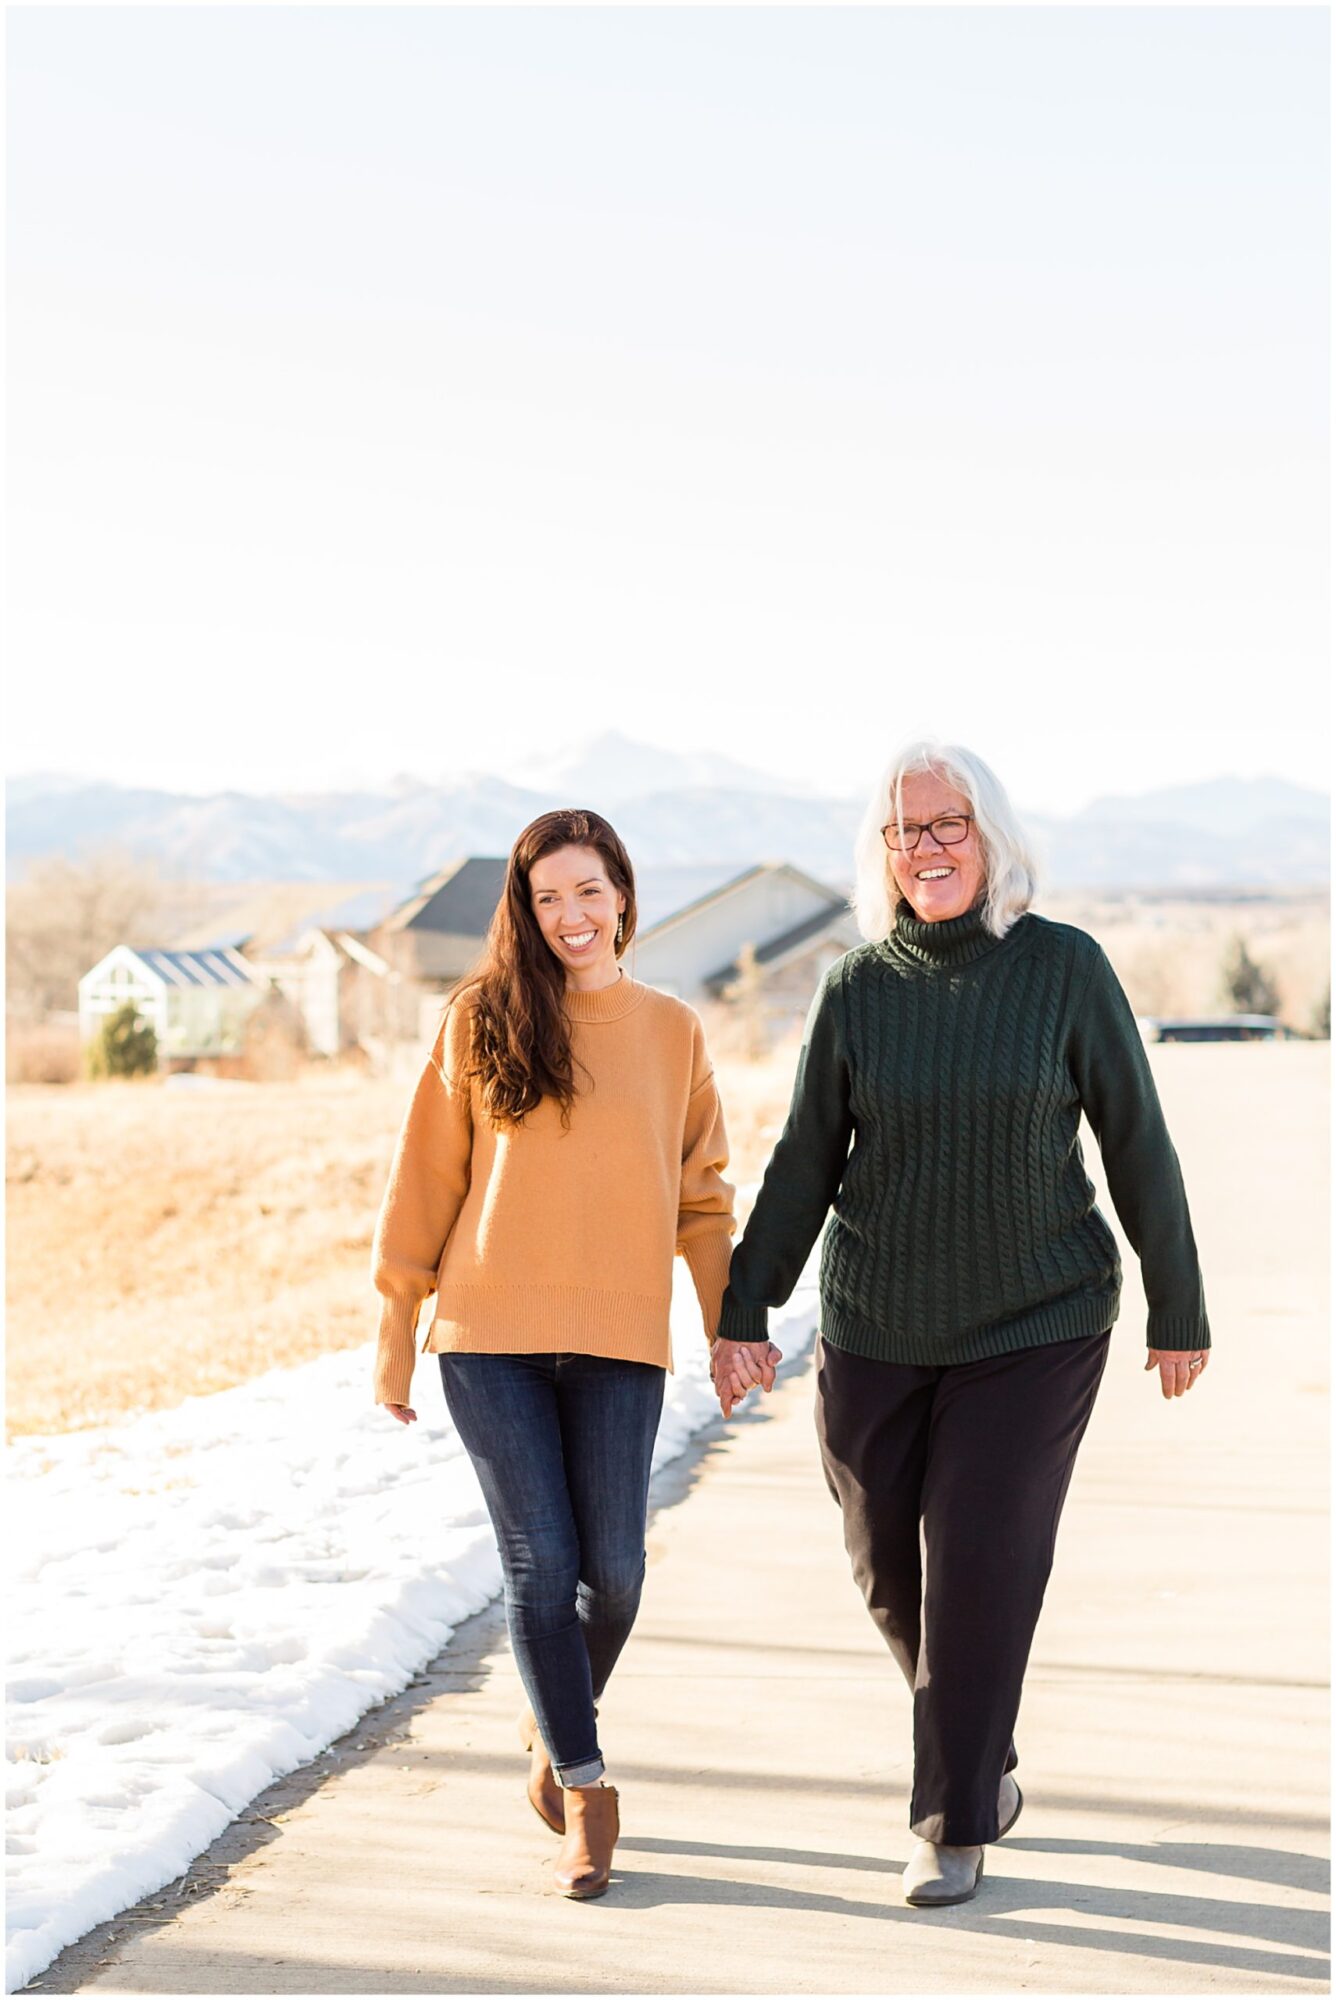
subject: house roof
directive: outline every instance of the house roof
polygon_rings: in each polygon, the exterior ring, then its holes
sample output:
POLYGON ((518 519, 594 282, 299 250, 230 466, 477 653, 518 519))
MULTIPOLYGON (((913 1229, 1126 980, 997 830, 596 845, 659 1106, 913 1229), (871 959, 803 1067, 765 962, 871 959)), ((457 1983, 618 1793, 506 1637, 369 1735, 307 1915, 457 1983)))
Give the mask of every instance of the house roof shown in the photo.
POLYGON ((335 944, 354 962, 380 976, 388 974, 391 969, 386 960, 374 952, 360 939, 347 932, 325 932, 335 944))
MULTIPOLYGON (((735 865, 710 869, 648 869, 637 875, 638 891, 642 880, 652 885, 656 876, 682 878, 701 877, 694 891, 686 879, 664 885, 675 892, 665 908, 655 913, 652 906, 650 921, 638 924, 638 937, 643 941, 651 931, 677 924, 754 880, 768 874, 784 874, 827 900, 828 908, 819 916, 822 923, 847 909, 846 898, 831 886, 790 863, 773 861, 753 864, 740 869, 735 865)), ((641 896, 642 916, 646 900, 641 896)))
POLYGON ((726 890, 762 872, 756 865, 740 867, 732 864, 649 866, 636 871, 637 910, 637 936, 642 940, 659 926, 678 919, 712 901, 726 890))
POLYGON ((178 988, 201 987, 243 987, 255 984, 253 969, 235 950, 180 951, 149 948, 134 948, 133 956, 167 985, 178 988))
POLYGON ((297 939, 311 927, 363 931, 380 920, 393 905, 396 889, 391 883, 305 883, 268 883, 248 888, 220 889, 216 884, 204 892, 214 907, 172 938, 172 948, 188 952, 245 945, 252 955, 282 955, 292 949, 297 939))
MULTIPOLYGON (((780 935, 755 948, 755 958, 758 966, 771 966, 782 960, 825 933, 839 931, 852 926, 853 919, 846 905, 842 904, 814 914, 780 935)), ((703 983, 709 988, 718 990, 738 977, 739 963, 734 959, 730 964, 707 976, 703 983)))
POLYGON ((413 930, 481 938, 486 933, 503 888, 507 863, 504 858, 471 856, 454 861, 419 884, 416 893, 385 918, 383 929, 395 931, 413 930))
POLYGON ((323 946, 327 963, 331 957, 345 964, 353 962, 379 975, 387 974, 391 969, 385 959, 368 947, 363 937, 352 931, 323 925, 310 925, 264 950, 259 950, 248 943, 243 954, 250 965, 265 972, 265 976, 274 976, 276 968, 290 969, 293 962, 308 960, 323 946))

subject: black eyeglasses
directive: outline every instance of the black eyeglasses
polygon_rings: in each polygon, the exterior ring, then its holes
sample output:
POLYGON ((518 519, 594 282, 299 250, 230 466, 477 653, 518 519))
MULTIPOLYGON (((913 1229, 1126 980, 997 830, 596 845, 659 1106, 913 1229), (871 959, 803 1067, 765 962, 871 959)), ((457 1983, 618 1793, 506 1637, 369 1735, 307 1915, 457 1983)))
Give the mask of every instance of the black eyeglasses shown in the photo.
POLYGON ((946 846, 960 844, 967 838, 974 815, 954 814, 937 818, 925 824, 905 823, 902 828, 896 821, 880 828, 886 846, 893 851, 913 851, 917 846, 924 831, 930 832, 937 845, 946 846))

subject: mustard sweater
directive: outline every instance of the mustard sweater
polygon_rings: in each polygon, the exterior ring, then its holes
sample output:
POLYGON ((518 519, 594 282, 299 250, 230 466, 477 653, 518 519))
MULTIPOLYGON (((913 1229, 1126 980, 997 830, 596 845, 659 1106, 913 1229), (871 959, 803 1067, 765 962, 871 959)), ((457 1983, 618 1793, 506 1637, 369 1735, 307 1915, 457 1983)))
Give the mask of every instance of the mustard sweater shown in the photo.
POLYGON ((374 1392, 379 1403, 409 1403, 420 1306, 434 1291, 437 1305, 424 1350, 527 1353, 570 1351, 671 1367, 669 1316, 674 1251, 684 1254, 699 1297, 707 1336, 715 1333, 728 1272, 734 1191, 722 1176, 728 1152, 721 1110, 700 1022, 689 1006, 624 976, 606 989, 567 993, 577 1094, 565 1130, 555 1101, 546 1099, 517 1126, 496 1130, 463 1080, 468 1024, 463 1005, 451 1006, 417 1085, 396 1148, 372 1246, 373 1280, 383 1299, 374 1392))

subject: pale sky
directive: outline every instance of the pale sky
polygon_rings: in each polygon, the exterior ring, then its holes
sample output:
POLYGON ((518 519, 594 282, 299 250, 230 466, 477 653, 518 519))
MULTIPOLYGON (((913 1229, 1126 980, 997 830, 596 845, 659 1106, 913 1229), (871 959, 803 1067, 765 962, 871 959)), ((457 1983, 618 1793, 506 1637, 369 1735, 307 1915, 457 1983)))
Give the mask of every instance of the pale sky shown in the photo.
POLYGON ((1326 786, 1328 22, 1322 9, 16 8, 9 11, 9 680, 6 764, 185 789, 310 787, 508 767, 613 728, 670 748, 699 744, 838 792, 858 791, 902 737, 928 731, 974 745, 1031 808, 1069 811, 1095 795, 1238 771, 1326 786))

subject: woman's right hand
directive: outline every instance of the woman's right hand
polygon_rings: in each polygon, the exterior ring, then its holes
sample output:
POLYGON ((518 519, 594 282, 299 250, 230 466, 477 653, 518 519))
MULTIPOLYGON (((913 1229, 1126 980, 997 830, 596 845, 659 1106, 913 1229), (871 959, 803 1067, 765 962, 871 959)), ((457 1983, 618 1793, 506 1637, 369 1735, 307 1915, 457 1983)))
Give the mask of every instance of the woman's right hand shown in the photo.
POLYGON ((416 1421, 416 1412, 409 1406, 386 1403, 383 1407, 401 1424, 409 1424, 416 1421))

